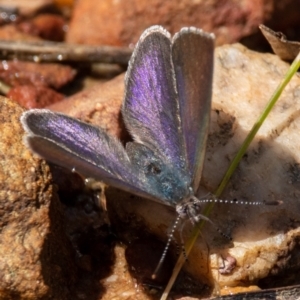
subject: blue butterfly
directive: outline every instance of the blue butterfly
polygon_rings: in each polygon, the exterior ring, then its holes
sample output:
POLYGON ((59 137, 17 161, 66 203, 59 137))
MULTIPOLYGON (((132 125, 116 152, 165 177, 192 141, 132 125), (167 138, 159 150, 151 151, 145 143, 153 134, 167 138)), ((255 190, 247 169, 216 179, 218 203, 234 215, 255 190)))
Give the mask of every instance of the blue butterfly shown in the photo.
POLYGON ((26 132, 26 143, 33 151, 46 160, 67 168, 74 169, 84 176, 101 180, 107 184, 176 208, 179 215, 185 214, 194 215, 187 204, 194 198, 200 182, 205 152, 210 117, 214 50, 214 36, 192 27, 181 29, 172 39, 169 32, 158 26, 152 26, 142 34, 130 60, 125 80, 125 94, 122 109, 122 115, 126 126, 134 141, 128 142, 124 147, 118 139, 106 133, 104 129, 98 128, 62 114, 42 109, 33 109, 22 114, 21 121, 26 132))

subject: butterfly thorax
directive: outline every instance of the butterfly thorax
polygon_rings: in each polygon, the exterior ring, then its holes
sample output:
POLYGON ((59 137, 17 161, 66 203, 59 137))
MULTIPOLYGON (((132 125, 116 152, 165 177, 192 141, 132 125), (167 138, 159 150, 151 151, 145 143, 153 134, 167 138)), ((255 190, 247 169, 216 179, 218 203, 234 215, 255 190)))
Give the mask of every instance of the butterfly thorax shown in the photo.
POLYGON ((143 182, 143 187, 160 202, 162 202, 166 205, 175 206, 190 195, 190 177, 187 172, 183 169, 178 168, 178 166, 173 166, 165 157, 161 157, 161 155, 142 144, 136 143, 127 143, 126 148, 127 152, 133 167, 134 167, 139 175, 140 180, 143 182))

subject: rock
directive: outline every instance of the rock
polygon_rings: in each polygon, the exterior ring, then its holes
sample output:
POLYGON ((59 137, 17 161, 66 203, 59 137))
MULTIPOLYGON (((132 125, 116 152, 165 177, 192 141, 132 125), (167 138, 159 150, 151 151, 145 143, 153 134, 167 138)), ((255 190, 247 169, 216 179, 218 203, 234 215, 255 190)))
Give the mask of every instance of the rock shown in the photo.
POLYGON ((64 95, 54 90, 62 87, 71 81, 72 81, 76 74, 76 70, 66 65, 62 65, 53 63, 41 63, 39 64, 31 62, 17 61, 3 61, 0 65, 0 79, 12 87, 7 94, 7 97, 15 101, 25 108, 41 108, 62 100, 64 95))
POLYGON ((43 108, 47 106, 56 102, 62 101, 64 99, 64 95, 61 94, 50 88, 43 86, 39 85, 33 86, 35 85, 20 85, 13 88, 11 88, 7 94, 7 97, 13 100, 18 103, 23 107, 28 109, 37 108, 43 108))
POLYGON ((1 232, 0 237, 0 299, 69 299, 70 290, 76 279, 77 268, 72 259, 73 253, 63 229, 62 212, 60 204, 51 184, 51 176, 47 164, 31 154, 30 150, 25 147, 22 140, 24 132, 19 120, 23 110, 15 103, 1 96, 0 107, 1 116, 0 127, 1 134, 0 143, 1 162, 0 171, 1 188, 0 193, 0 210, 1 214, 0 223, 1 232))
POLYGON ((48 40, 59 42, 64 40, 65 33, 67 25, 63 17, 58 15, 50 14, 41 14, 32 19, 24 21, 18 24, 18 28, 25 33, 32 35, 38 36, 43 39, 48 40))
POLYGON ((182 2, 166 1, 162 2, 158 0, 150 2, 130 0, 132 1, 103 1, 97 2, 90 0, 78 0, 75 5, 68 33, 66 38, 69 43, 75 43, 97 45, 127 46, 137 42, 141 33, 148 27, 152 25, 158 24, 163 26, 173 34, 178 31, 182 26, 193 26, 202 28, 207 31, 215 33, 217 38, 217 44, 231 43, 235 42, 257 30, 258 25, 269 19, 273 9, 273 1, 269 0, 255 2, 250 0, 242 2, 232 1, 194 1, 186 0, 182 2))
MULTIPOLYGON (((230 276, 223 276, 218 273, 216 255, 211 255, 212 273, 221 286, 250 284, 267 277, 272 278, 269 287, 295 284, 295 278, 284 276, 285 268, 291 267, 290 273, 296 272, 298 260, 295 256, 298 251, 298 241, 300 229, 292 220, 297 220, 299 213, 298 197, 299 189, 298 169, 299 171, 298 133, 300 124, 297 112, 300 106, 299 77, 294 76, 275 107, 270 114, 251 145, 222 196, 226 199, 232 199, 256 201, 265 201, 282 200, 283 204, 275 207, 267 206, 254 207, 240 206, 224 206, 214 210, 211 219, 216 220, 218 225, 226 227, 232 231, 233 247, 227 247, 227 252, 237 260, 237 266, 230 276)), ((287 71, 289 65, 283 62, 276 56, 269 54, 260 54, 250 51, 238 44, 233 47, 225 46, 218 49, 216 55, 215 72, 213 92, 213 109, 211 127, 202 181, 202 185, 210 191, 216 188, 235 153, 287 71)), ((219 247, 216 242, 214 247, 209 241, 211 251, 220 254, 219 247)), ((206 240, 212 240, 207 235, 206 240)))
POLYGON ((16 9, 20 12, 21 15, 29 17, 30 16, 50 5, 53 4, 53 0, 31 0, 30 2, 22 0, 14 0, 10 1, 4 0, 0 0, 0 5, 6 6, 7 8, 16 9))
POLYGON ((9 24, 0 27, 0 39, 5 40, 19 40, 33 42, 37 41, 41 41, 42 40, 38 37, 27 34, 23 32, 17 28, 16 24, 9 24))
POLYGON ((12 86, 33 84, 31 85, 42 85, 47 87, 51 87, 55 89, 59 89, 68 83, 73 80, 77 73, 77 71, 69 66, 53 63, 41 63, 29 62, 14 60, 4 60, 0 65, 0 79, 12 86))

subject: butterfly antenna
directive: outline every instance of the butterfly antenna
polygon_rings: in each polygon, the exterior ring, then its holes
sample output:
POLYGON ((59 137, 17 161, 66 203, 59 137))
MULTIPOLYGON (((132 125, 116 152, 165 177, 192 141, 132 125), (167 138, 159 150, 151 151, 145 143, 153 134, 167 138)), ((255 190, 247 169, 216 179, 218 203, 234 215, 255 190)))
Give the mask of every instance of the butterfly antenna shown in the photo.
POLYGON ((234 200, 230 200, 214 199, 213 197, 210 199, 198 199, 198 198, 194 196, 191 198, 195 201, 193 201, 193 206, 194 204, 196 208, 198 204, 211 203, 231 204, 248 205, 254 205, 252 206, 259 205, 279 205, 283 203, 283 202, 279 200, 269 201, 260 202, 256 201, 257 202, 248 201, 234 200))
POLYGON ((173 241, 175 231, 178 225, 181 218, 181 217, 182 216, 178 215, 175 221, 170 234, 169 235, 167 242, 161 257, 157 266, 154 272, 151 277, 154 279, 156 278, 159 271, 161 267, 163 262, 164 262, 167 252, 170 246, 172 239, 173 241))
MULTIPOLYGON (((277 205, 282 204, 282 201, 276 201, 278 200, 273 201, 261 202, 242 201, 236 200, 230 200, 214 199, 213 197, 210 199, 198 199, 198 198, 194 196, 190 198, 194 201, 192 203, 194 209, 191 211, 195 211, 198 209, 198 205, 200 204, 209 203, 233 204, 246 205, 250 205, 254 206, 259 205, 277 205)), ((192 216, 191 217, 192 222, 199 222, 201 219, 207 221, 214 226, 217 232, 225 238, 231 241, 232 239, 231 237, 226 234, 212 221, 207 217, 201 214, 196 215, 192 216)))
MULTIPOLYGON (((194 207, 194 211, 196 211, 198 207, 199 204, 208 203, 215 203, 234 204, 253 205, 263 205, 265 204, 261 202, 257 202, 237 201, 232 200, 212 199, 199 199, 193 195, 192 200, 193 200, 192 204, 194 207)), ((192 220, 194 220, 194 222, 199 222, 200 220, 204 220, 209 222, 221 236, 230 241, 232 241, 232 237, 228 235, 223 232, 212 220, 205 216, 201 214, 196 214, 198 215, 192 216, 192 220)))

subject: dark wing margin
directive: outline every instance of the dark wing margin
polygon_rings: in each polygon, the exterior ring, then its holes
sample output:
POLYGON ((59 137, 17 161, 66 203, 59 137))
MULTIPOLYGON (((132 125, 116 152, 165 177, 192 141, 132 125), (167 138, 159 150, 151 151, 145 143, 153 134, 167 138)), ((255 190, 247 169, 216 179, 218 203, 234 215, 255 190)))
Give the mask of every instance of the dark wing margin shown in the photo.
POLYGON ((122 144, 115 138, 109 135, 103 130, 62 114, 50 112, 48 110, 34 109, 23 113, 21 120, 24 128, 28 134, 25 138, 25 142, 33 152, 37 153, 41 157, 51 162, 70 169, 74 169, 84 176, 101 180, 108 184, 134 193, 149 198, 154 198, 144 190, 147 186, 143 178, 138 178, 130 163, 129 159, 122 144))
POLYGON ((196 193, 199 186, 201 177, 206 147, 206 143, 209 127, 211 104, 213 70, 214 48, 214 35, 202 31, 193 27, 188 28, 184 28, 178 33, 173 38, 172 54, 180 106, 180 115, 182 122, 183 135, 187 151, 188 164, 192 179, 192 187, 196 193))
POLYGON ((179 111, 179 104, 174 71, 172 60, 171 47, 172 46, 170 34, 160 26, 153 26, 143 33, 137 45, 130 61, 125 81, 126 89, 122 112, 125 123, 135 141, 145 145, 153 151, 166 159, 166 162, 171 164, 182 170, 187 170, 186 151, 182 133, 179 111))

